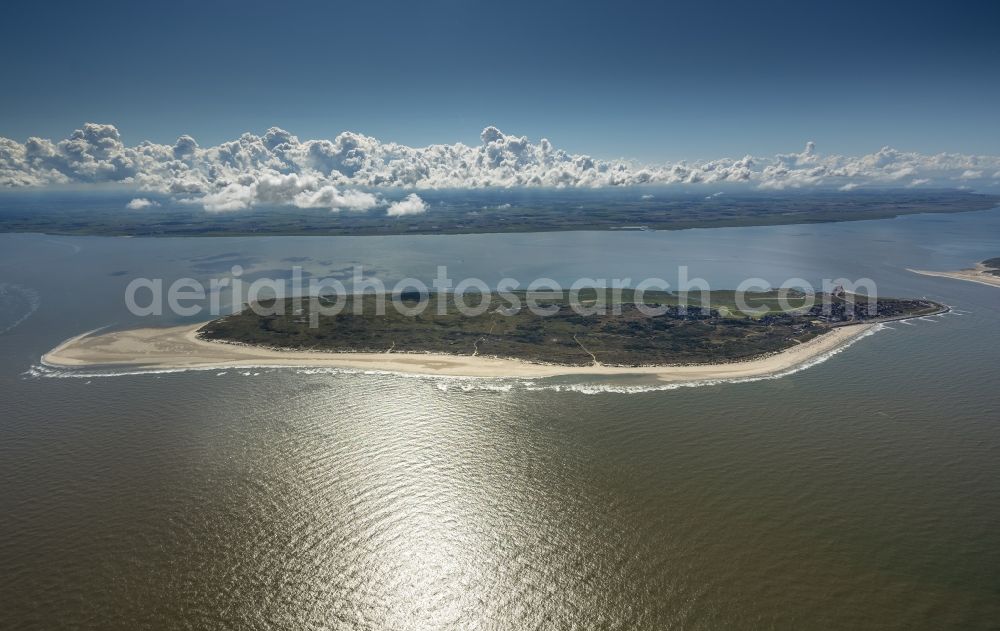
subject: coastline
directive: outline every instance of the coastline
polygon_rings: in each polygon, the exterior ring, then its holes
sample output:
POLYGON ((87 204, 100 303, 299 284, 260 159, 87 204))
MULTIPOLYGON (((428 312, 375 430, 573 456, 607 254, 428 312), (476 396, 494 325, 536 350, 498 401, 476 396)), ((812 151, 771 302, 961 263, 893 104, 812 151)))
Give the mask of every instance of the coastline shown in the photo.
POLYGON ((197 333, 206 323, 165 328, 144 328, 93 335, 87 333, 68 339, 42 356, 42 363, 53 367, 72 368, 100 366, 121 367, 125 366, 158 369, 190 369, 252 367, 328 367, 440 376, 537 378, 576 375, 650 375, 664 382, 734 379, 772 375, 799 367, 849 344, 878 325, 873 323, 837 327, 817 337, 779 352, 743 361, 714 364, 630 367, 601 365, 577 366, 532 363, 514 359, 426 353, 341 353, 274 349, 200 339, 197 333))
POLYGON ((987 272, 987 269, 981 262, 973 268, 955 271, 944 271, 944 272, 920 270, 905 268, 909 271, 918 274, 928 276, 949 278, 967 281, 995 287, 1000 287, 1000 277, 987 272))

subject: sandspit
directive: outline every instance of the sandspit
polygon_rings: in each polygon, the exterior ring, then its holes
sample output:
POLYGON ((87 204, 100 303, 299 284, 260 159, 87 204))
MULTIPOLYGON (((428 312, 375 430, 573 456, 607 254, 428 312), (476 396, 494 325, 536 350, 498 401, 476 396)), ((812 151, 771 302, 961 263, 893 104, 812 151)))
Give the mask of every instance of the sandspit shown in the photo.
POLYGON ((996 287, 1000 287, 1000 276, 995 275, 990 273, 989 268, 979 262, 975 268, 953 271, 931 271, 919 270, 907 268, 908 271, 919 274, 929 276, 943 277, 979 283, 996 287))

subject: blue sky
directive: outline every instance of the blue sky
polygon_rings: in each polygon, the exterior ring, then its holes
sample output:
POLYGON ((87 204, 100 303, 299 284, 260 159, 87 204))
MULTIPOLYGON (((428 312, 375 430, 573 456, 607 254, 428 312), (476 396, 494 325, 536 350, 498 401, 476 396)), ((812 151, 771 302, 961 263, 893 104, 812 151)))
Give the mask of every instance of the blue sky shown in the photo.
POLYGON ((88 121, 114 123, 130 145, 145 139, 168 144, 185 132, 206 145, 278 125, 302 137, 329 138, 346 129, 414 146, 454 142, 477 143, 483 127, 492 123, 507 132, 549 138, 560 148, 603 158, 627 157, 649 162, 796 151, 812 139, 820 151, 862 155, 885 145, 918 152, 1000 153, 1000 2, 841 2, 480 2, 462 1, 333 3, 329 2, 24 2, 6 1, 0 28, 0 53, 5 61, 4 96, 0 101, 0 135, 22 141, 30 135, 61 138, 88 121))

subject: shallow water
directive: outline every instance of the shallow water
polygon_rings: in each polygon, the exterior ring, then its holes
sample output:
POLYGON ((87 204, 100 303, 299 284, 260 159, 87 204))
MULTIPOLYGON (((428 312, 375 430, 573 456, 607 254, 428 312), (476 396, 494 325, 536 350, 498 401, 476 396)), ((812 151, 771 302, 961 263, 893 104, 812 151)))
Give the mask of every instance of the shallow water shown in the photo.
POLYGON ((1000 392, 995 386, 1000 348, 1000 289, 907 273, 904 268, 954 269, 1000 253, 1000 210, 853 223, 642 233, 578 233, 350 238, 125 239, 0 235, 0 507, 0 628, 712 628, 991 628, 1000 618, 1000 392), (431 280, 438 265, 494 283, 501 278, 673 277, 680 263, 718 288, 733 287, 747 275, 770 280, 872 277, 884 295, 923 295, 956 307, 946 316, 892 324, 815 366, 778 379, 654 390, 648 381, 603 379, 489 380, 419 377, 323 369, 258 369, 162 372, 53 371, 37 365, 41 352, 87 329, 151 324, 127 314, 122 289, 133 276, 209 278, 239 263, 251 277, 298 264, 319 275, 360 263, 389 282, 408 276, 431 280))

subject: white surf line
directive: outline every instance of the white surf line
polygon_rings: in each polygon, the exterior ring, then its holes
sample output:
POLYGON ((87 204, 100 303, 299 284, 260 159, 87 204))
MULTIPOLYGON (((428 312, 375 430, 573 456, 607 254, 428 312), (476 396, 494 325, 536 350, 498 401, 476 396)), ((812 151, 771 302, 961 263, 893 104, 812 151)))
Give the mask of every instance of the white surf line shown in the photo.
POLYGON ((945 313, 953 313, 957 315, 960 315, 972 313, 972 311, 970 310, 958 308, 957 306, 946 304, 945 305, 950 310, 945 313))
MULTIPOLYGON (((448 392, 452 384, 465 393, 474 390, 509 392, 515 386, 526 391, 544 391, 575 392, 581 394, 630 394, 729 384, 738 384, 783 378, 823 363, 865 338, 887 328, 884 324, 877 324, 868 330, 842 344, 804 362, 772 373, 743 377, 699 379, 651 385, 634 385, 607 383, 544 383, 548 377, 526 376, 478 376, 436 375, 385 370, 342 367, 314 367, 270 365, 255 365, 243 366, 233 372, 232 367, 218 366, 92 370, 37 365, 24 374, 34 377, 63 378, 97 378, 159 375, 215 371, 216 375, 233 374, 250 377, 277 370, 290 369, 299 374, 358 375, 376 374, 432 382, 440 390, 448 392)), ((82 335, 87 335, 108 327, 102 327, 82 335)))
MULTIPOLYGON (((186 370, 208 370, 212 369, 225 370, 233 367, 228 360, 220 360, 205 364, 192 366, 186 365, 167 365, 158 366, 137 364, 138 370, 133 369, 122 371, 121 366, 112 367, 116 362, 108 359, 109 364, 103 365, 97 360, 89 365, 98 368, 102 374, 112 376, 127 373, 159 374, 174 372, 182 372, 186 370)), ((330 366, 338 372, 362 372, 366 373, 405 374, 412 373, 412 370, 383 367, 349 366, 330 366)), ((287 368, 302 369, 302 364, 269 361, 265 358, 254 358, 260 359, 261 363, 242 364, 248 368, 287 368)), ((486 378, 539 378, 539 375, 507 375, 503 374, 475 375, 442 375, 431 372, 426 374, 434 378, 451 377, 486 378)), ((58 370, 48 370, 49 373, 59 373, 60 376, 90 374, 90 371, 80 371, 80 366, 70 366, 68 371, 58 370)), ((656 374, 658 368, 654 366, 637 367, 639 373, 656 374)), ((577 336, 575 340, 592 358, 596 360, 596 353, 591 352, 580 341, 577 336)), ((63 364, 52 364, 46 361, 42 364, 57 369, 68 367, 63 364)), ((59 352, 59 347, 43 356, 43 360, 59 352)), ((579 374, 589 375, 581 368, 570 371, 579 374)), ((541 377, 556 376, 564 376, 558 372, 548 375, 541 375, 541 377)), ((772 353, 754 359, 764 360, 772 353)), ((617 370, 611 369, 607 374, 616 374, 617 370)), ((70 343, 81 336, 77 336, 64 344, 70 343)), ((606 366, 598 362, 598 369, 606 366)), ((671 368, 674 366, 665 366, 659 368, 671 368)), ((699 379, 694 375, 691 379, 699 379)), ((627 370, 621 374, 628 374, 627 370)), ((194 326, 203 326, 203 323, 194 326)), ((878 325, 866 325, 870 327, 878 325)), ((93 333, 89 332, 84 335, 93 333)))
POLYGON ((541 391, 574 392, 582 394, 630 394, 676 390, 683 388, 692 388, 728 384, 739 384, 780 379, 803 371, 825 362, 863 339, 888 328, 883 323, 878 323, 870 329, 851 339, 842 345, 834 348, 801 364, 774 373, 744 377, 694 380, 652 385, 633 385, 597 383, 549 384, 530 382, 523 383, 527 391, 541 391))
MULTIPOLYGON (((506 384, 515 384, 528 390, 546 389, 585 392, 643 392, 729 383, 744 383, 787 376, 821 363, 860 340, 886 327, 876 322, 860 334, 852 337, 846 342, 808 360, 768 373, 736 377, 696 377, 670 383, 641 385, 613 384, 589 381, 593 375, 581 374, 588 382, 571 384, 548 383, 548 376, 528 375, 448 375, 416 373, 385 368, 373 368, 337 366, 311 367, 296 365, 266 363, 242 366, 238 374, 252 376, 289 368, 300 374, 319 374, 340 375, 375 374, 429 380, 434 383, 475 384, 461 389, 509 390, 506 384)), ((193 371, 214 371, 219 374, 234 367, 223 364, 215 364, 191 367, 141 367, 130 369, 99 367, 96 371, 73 368, 60 370, 61 366, 49 367, 36 364, 26 375, 34 377, 90 378, 141 375, 160 375, 193 371)), ((575 337, 575 341, 596 361, 596 356, 575 337)), ((569 375, 553 375, 558 379, 569 375)), ((83 335, 91 334, 101 329, 96 329, 83 335)), ((616 379, 611 375, 607 375, 607 379, 616 379)))

